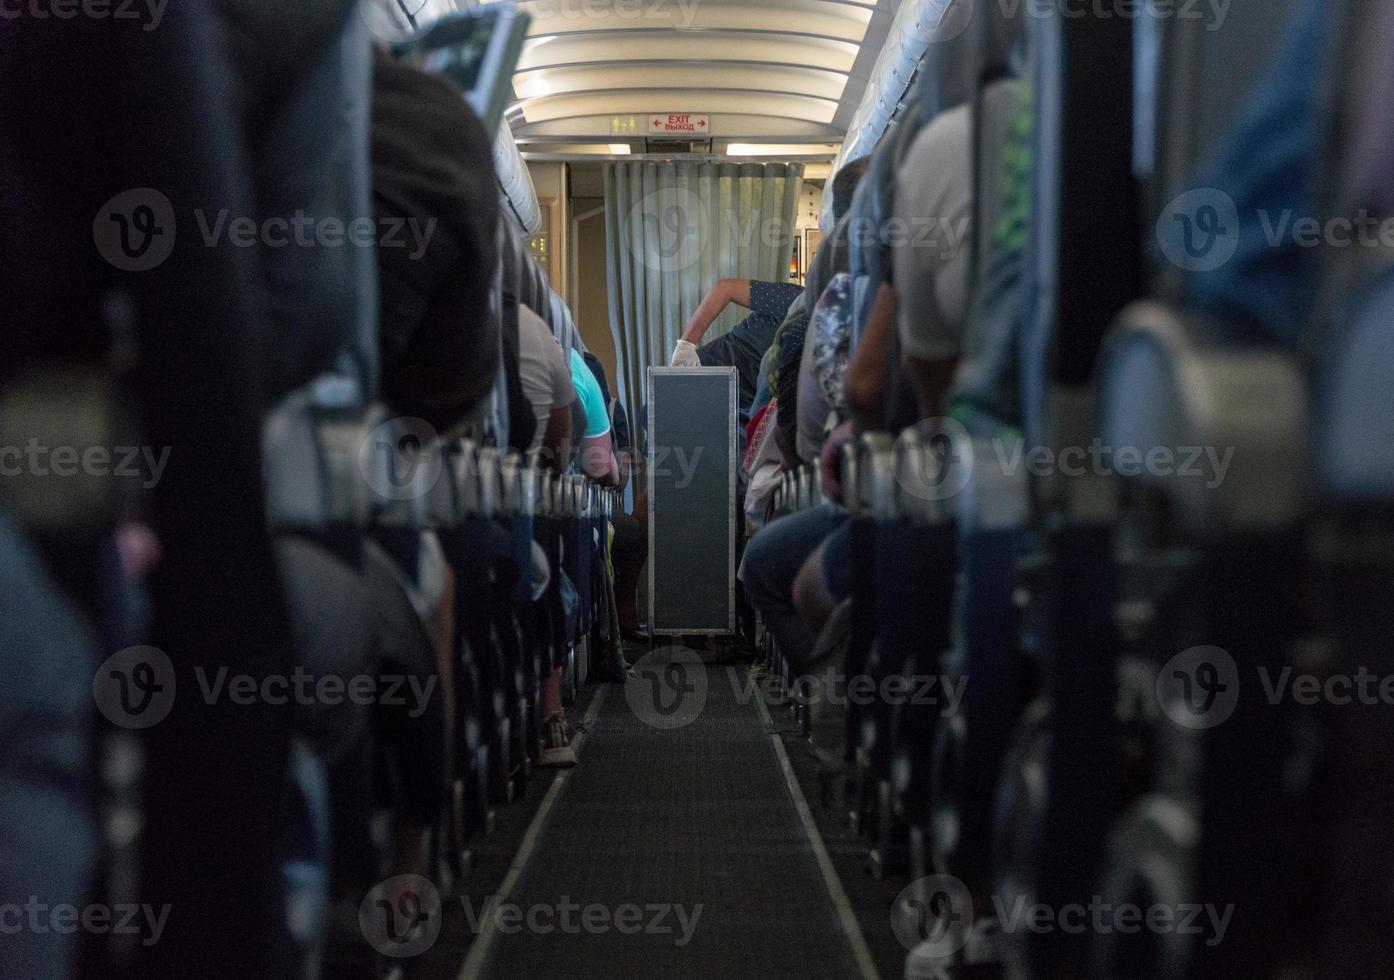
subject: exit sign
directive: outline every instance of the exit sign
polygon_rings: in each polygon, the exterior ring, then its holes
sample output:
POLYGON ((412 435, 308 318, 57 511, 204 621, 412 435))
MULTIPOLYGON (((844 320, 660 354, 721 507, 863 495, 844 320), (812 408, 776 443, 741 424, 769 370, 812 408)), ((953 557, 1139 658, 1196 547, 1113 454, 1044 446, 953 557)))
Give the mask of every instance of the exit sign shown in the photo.
POLYGON ((648 133, 670 135, 708 135, 710 128, 709 117, 704 115, 668 113, 666 114, 651 114, 648 118, 648 133))

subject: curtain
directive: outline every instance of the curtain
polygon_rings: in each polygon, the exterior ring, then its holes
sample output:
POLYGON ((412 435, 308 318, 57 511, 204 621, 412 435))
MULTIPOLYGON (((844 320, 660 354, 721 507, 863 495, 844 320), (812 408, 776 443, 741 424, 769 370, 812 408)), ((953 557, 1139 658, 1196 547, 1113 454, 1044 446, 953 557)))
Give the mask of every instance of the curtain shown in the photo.
MULTIPOLYGON (((616 395, 627 405, 636 424, 645 397, 647 368, 666 365, 678 337, 707 290, 720 278, 739 278, 786 282, 794 239, 795 214, 802 180, 802 165, 682 161, 614 163, 605 167, 605 209, 610 316, 617 361, 616 395)), ((728 309, 711 327, 704 340, 719 336, 744 317, 744 310, 728 309)))

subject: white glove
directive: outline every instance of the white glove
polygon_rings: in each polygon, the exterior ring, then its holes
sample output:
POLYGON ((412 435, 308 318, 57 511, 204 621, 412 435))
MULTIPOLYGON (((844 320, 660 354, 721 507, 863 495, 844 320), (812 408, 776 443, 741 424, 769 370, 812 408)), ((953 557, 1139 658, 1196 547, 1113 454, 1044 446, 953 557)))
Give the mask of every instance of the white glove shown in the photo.
POLYGON ((670 361, 670 367, 701 367, 696 346, 687 340, 678 339, 670 361))

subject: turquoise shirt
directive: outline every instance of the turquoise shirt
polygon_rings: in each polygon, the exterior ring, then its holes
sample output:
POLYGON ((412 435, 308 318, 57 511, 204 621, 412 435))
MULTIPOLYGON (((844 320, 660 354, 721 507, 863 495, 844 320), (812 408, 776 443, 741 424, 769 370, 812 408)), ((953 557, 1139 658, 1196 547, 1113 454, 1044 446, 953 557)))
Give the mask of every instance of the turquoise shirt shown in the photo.
POLYGON ((585 363, 578 351, 574 347, 570 352, 569 359, 573 384, 586 417, 584 438, 593 438, 606 435, 610 431, 609 412, 603 394, 596 379, 585 363))

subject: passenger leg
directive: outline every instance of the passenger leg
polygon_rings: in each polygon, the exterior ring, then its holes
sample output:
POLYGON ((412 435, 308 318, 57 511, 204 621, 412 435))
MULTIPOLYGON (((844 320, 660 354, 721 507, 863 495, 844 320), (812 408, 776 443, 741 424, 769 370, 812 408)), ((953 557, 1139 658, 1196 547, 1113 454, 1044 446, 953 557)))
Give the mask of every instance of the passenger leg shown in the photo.
POLYGON ((615 531, 612 548, 615 573, 615 594, 619 624, 622 634, 637 638, 640 622, 637 600, 638 583, 648 558, 648 503, 646 494, 641 494, 636 500, 634 514, 616 514, 613 519, 615 531))
POLYGON ((794 582, 804 562, 832 532, 846 525, 847 513, 831 505, 822 506, 784 517, 769 524, 750 541, 742 567, 742 578, 752 602, 763 616, 768 628, 784 654, 797 664, 806 664, 812 653, 817 634, 808 627, 794 604, 794 582))
POLYGON ((449 577, 437 550, 424 546, 420 589, 408 582, 385 552, 370 544, 365 569, 376 621, 375 635, 380 651, 380 678, 392 681, 381 690, 396 690, 391 703, 381 699, 375 708, 383 748, 389 760, 396 800, 395 831, 389 874, 430 874, 430 837, 444 804, 449 773, 450 732, 446 725, 447 710, 438 667, 439 649, 436 631, 442 621, 437 607, 451 598, 444 589, 449 577))
POLYGON ((836 608, 850 594, 850 523, 845 523, 836 530, 809 556, 800 569, 794 583, 793 598, 795 607, 814 634, 821 634, 836 608))
POLYGON ((538 762, 540 768, 563 768, 574 766, 578 759, 569 745, 570 734, 567 729, 561 697, 562 667, 552 669, 543 685, 541 693, 542 747, 538 762))

